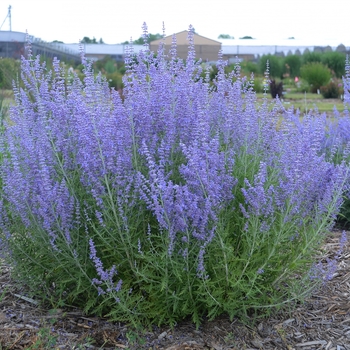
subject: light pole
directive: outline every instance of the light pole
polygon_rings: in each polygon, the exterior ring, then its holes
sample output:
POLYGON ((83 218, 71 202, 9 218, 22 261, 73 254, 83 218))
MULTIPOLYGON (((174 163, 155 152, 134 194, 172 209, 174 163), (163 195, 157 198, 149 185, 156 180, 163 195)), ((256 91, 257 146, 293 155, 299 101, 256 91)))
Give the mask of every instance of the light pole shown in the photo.
POLYGON ((7 18, 9 18, 9 23, 10 31, 12 31, 11 18, 11 5, 9 5, 8 9, 8 13, 0 27, 0 31, 7 18))
POLYGON ((9 5, 8 9, 8 13, 9 23, 10 31, 12 31, 11 18, 11 5, 9 5))

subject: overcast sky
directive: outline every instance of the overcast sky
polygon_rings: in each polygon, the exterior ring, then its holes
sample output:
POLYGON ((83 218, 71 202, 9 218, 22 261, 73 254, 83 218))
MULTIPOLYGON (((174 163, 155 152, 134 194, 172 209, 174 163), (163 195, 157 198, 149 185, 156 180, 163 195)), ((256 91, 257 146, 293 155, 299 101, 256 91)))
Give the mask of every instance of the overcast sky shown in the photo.
MULTIPOLYGON (((162 22, 165 21, 165 34, 169 35, 188 29, 189 25, 193 25, 197 33, 206 37, 216 40, 220 34, 228 34, 237 38, 244 36, 251 36, 258 39, 273 41, 294 37, 301 40, 313 41, 327 45, 337 45, 341 43, 350 47, 349 0, 290 0, 171 0, 48 0, 0 0, 0 27, 6 17, 9 5, 12 5, 12 31, 26 32, 45 41, 59 40, 68 43, 77 43, 85 36, 102 40, 108 44, 118 44, 131 38, 138 39, 142 33, 142 24, 146 21, 150 33, 162 33, 162 22)), ((9 30, 9 20, 7 19, 0 30, 9 30)))

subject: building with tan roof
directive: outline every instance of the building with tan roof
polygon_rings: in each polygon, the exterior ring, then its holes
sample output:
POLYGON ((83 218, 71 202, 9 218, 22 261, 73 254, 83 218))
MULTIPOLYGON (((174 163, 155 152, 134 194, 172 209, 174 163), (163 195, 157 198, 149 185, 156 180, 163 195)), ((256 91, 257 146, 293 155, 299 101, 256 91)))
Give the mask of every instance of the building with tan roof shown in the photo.
MULTIPOLYGON (((205 61, 217 61, 218 57, 219 50, 221 49, 221 42, 207 38, 197 34, 193 33, 196 58, 205 61)), ((188 37, 188 32, 187 30, 174 34, 176 37, 177 52, 177 56, 182 59, 186 59, 188 55, 189 42, 188 37)), ((166 54, 168 54, 172 44, 173 39, 173 35, 169 35, 162 39, 155 40, 150 43, 150 50, 156 52, 158 50, 160 42, 164 41, 165 45, 166 54)))

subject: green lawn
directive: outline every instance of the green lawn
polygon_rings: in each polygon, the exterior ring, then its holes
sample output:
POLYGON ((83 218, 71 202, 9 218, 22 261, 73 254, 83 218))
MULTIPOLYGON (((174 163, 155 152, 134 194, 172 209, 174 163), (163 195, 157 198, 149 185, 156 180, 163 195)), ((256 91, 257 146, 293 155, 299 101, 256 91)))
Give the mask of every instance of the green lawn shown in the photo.
MULTIPOLYGON (((343 103, 341 99, 325 99, 322 95, 309 93, 288 92, 283 95, 281 100, 283 104, 283 106, 287 109, 294 107, 294 109, 299 109, 303 113, 311 109, 315 109, 316 106, 319 112, 325 112, 329 113, 333 111, 334 105, 340 113, 345 109, 343 103)), ((263 100, 264 94, 262 93, 257 93, 258 100, 263 100)), ((271 96, 268 92, 267 96, 268 100, 272 100, 271 96)))

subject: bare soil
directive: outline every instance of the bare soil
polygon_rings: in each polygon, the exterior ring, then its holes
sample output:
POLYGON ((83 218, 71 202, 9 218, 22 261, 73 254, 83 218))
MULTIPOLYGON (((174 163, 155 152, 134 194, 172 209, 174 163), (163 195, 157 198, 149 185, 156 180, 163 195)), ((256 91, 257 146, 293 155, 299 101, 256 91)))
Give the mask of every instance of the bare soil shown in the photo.
MULTIPOLYGON (((190 321, 181 322, 173 330, 166 327, 155 328, 151 331, 140 331, 116 322, 110 322, 106 319, 84 315, 80 310, 51 310, 40 308, 33 299, 25 298, 25 291, 18 287, 11 279, 11 268, 2 261, 0 269, 0 349, 128 349, 132 350, 141 349, 188 350, 192 349, 231 350, 275 349, 298 350, 322 349, 331 350, 350 350, 350 245, 347 244, 338 262, 338 269, 332 279, 303 303, 290 310, 281 311, 269 318, 251 325, 244 324, 236 318, 232 323, 227 316, 222 316, 211 322, 205 320, 198 330, 190 321)), ((321 253, 323 259, 334 257, 339 248, 339 239, 342 231, 335 230, 329 237, 321 253)))

